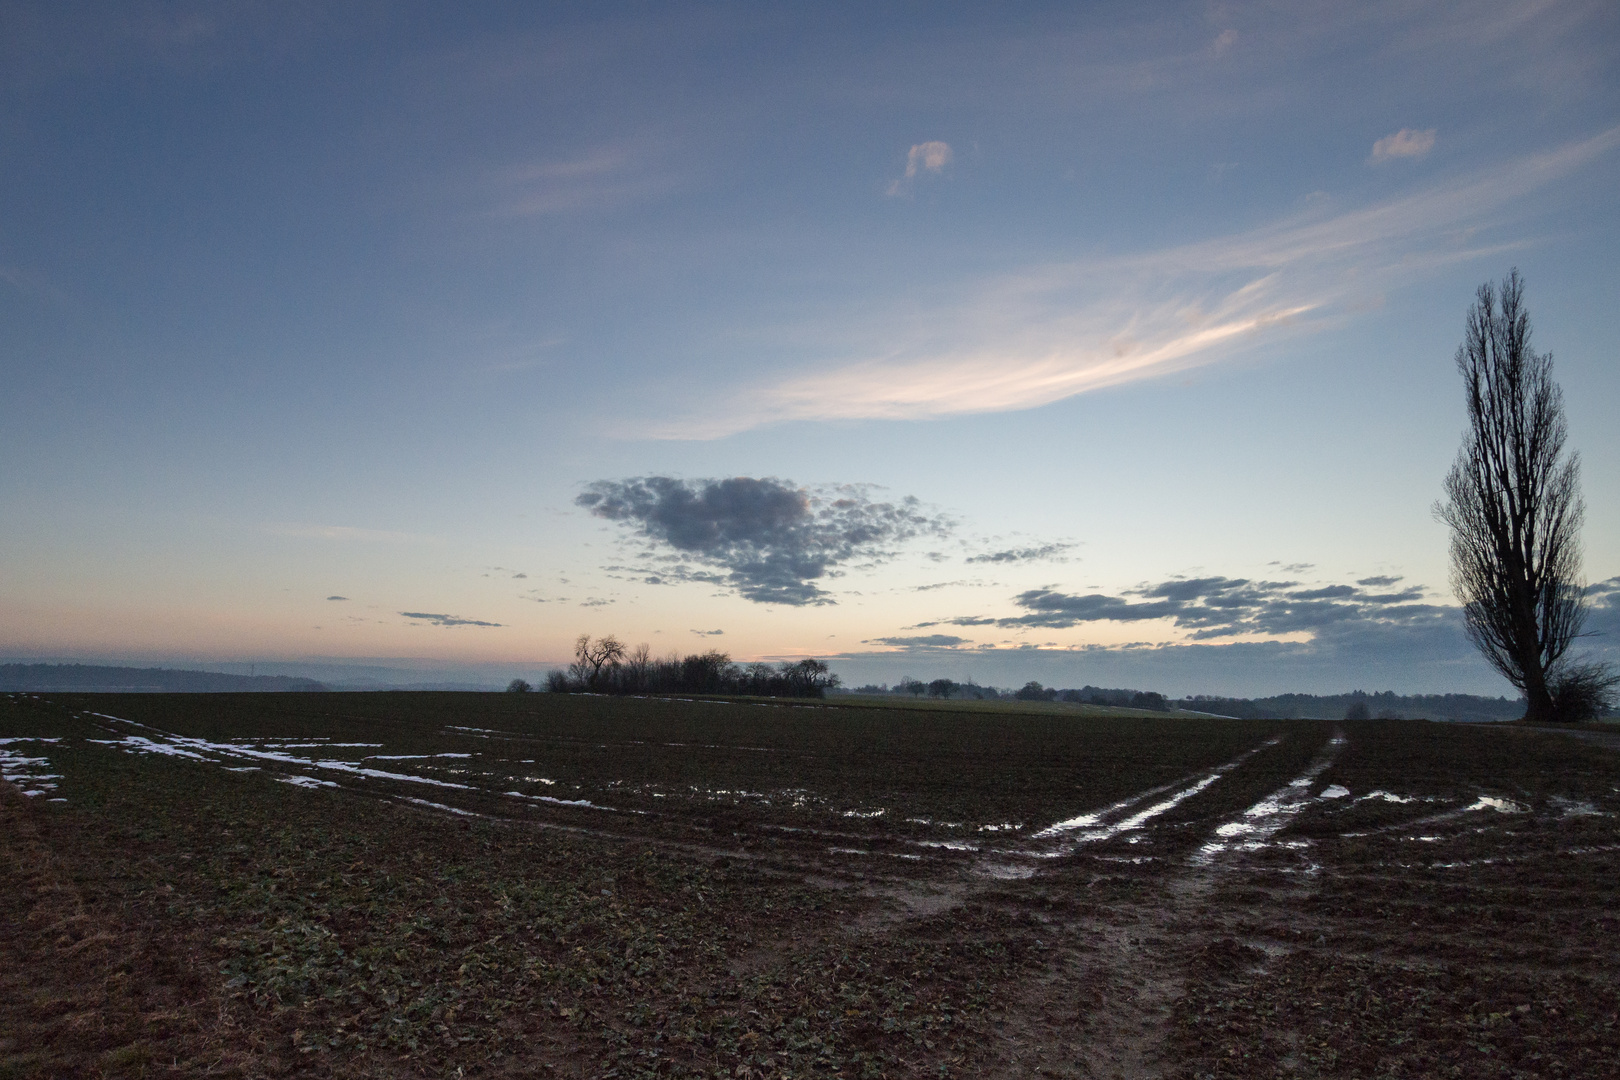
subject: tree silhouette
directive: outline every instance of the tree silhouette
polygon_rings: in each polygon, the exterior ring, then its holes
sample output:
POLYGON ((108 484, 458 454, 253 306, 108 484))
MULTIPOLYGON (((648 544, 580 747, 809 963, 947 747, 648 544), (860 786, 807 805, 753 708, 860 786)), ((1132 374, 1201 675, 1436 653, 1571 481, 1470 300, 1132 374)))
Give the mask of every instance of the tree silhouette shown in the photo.
POLYGON ((625 658, 626 648, 615 636, 610 634, 594 640, 588 635, 580 635, 576 642, 575 651, 576 660, 571 669, 581 683, 594 688, 602 679, 604 667, 617 668, 625 658))
POLYGON ((1552 379, 1552 355, 1534 353, 1520 275, 1514 269, 1499 287, 1480 286, 1455 360, 1465 383, 1469 428, 1445 484, 1446 501, 1435 505, 1436 516, 1449 527, 1452 588, 1462 602, 1468 636, 1497 670, 1525 694, 1527 721, 1574 720, 1599 709, 1614 680, 1603 665, 1571 662, 1567 652, 1585 622, 1586 606, 1580 575, 1579 529, 1583 518, 1578 455, 1563 452, 1567 431, 1561 390, 1552 379))
POLYGON ((812 658, 770 664, 756 661, 743 667, 732 662, 728 654, 715 650, 683 657, 673 654, 662 660, 654 659, 647 643, 629 649, 612 634, 595 639, 582 634, 576 641, 575 660, 566 671, 551 671, 546 678, 547 690, 558 693, 592 692, 609 694, 690 693, 800 697, 821 697, 841 683, 826 662, 812 658))

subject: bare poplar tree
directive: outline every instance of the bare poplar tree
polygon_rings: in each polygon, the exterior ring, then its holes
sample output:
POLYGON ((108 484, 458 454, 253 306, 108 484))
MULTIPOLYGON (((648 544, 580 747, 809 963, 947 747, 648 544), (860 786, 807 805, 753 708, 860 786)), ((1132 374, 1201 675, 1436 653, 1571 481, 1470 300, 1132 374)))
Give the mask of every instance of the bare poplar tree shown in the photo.
POLYGON ((1534 353, 1520 275, 1514 269, 1499 287, 1480 286, 1455 360, 1465 382, 1469 427, 1456 461, 1445 481, 1446 501, 1435 505, 1436 516, 1451 528, 1451 586, 1462 603, 1467 634, 1491 664, 1526 695, 1525 721, 1583 718, 1578 714, 1599 708, 1613 680, 1602 665, 1572 663, 1567 652, 1581 630, 1586 614, 1578 533, 1585 509, 1579 490, 1579 455, 1563 453, 1567 430, 1561 390, 1552 379, 1552 355, 1534 353))

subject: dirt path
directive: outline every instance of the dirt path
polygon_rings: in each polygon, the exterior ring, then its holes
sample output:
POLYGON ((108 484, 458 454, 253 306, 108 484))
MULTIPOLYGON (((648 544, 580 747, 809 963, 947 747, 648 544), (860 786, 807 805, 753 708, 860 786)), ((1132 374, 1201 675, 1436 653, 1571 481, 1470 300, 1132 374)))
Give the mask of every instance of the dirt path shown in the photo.
MULTIPOLYGON (((1234 819, 1218 826, 1205 843, 1156 872, 1152 888, 1139 898, 1114 903, 1076 919, 1053 922, 1050 935, 1058 956, 1050 977, 1024 989, 1016 1004, 1009 1003, 1001 1041, 984 1076, 1009 1079, 1033 1075, 1094 1080, 1150 1080, 1170 1074, 1180 1065, 1174 1043, 1176 1008, 1186 995, 1194 964, 1209 958, 1235 956, 1250 967, 1269 965, 1285 952, 1269 941, 1259 948, 1241 940, 1244 926, 1258 921, 1263 904, 1212 906, 1209 896, 1225 875, 1235 872, 1300 810, 1321 797, 1311 797, 1311 785, 1333 764, 1348 742, 1342 731, 1335 731, 1306 769, 1234 819)), ((1298 874, 1291 899, 1298 900, 1316 889, 1314 874, 1298 874)))

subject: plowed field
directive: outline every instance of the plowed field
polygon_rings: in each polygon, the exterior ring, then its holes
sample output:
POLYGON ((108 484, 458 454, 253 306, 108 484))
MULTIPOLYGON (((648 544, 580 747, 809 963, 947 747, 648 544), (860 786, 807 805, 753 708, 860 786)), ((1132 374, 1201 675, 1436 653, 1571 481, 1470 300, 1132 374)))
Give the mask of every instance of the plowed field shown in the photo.
POLYGON ((1620 1060, 1620 751, 1558 732, 1404 722, 1246 721, 692 701, 425 693, 228 695, 9 695, 0 704, 0 1076, 873 1076, 1612 1077, 1620 1060))

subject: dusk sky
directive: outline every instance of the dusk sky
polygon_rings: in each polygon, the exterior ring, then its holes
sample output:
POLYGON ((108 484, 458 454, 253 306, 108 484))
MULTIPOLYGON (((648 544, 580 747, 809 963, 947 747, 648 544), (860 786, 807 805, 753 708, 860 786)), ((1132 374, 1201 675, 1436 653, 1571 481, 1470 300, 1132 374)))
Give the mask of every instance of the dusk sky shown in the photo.
POLYGON ((1476 287, 1521 269, 1539 351, 1551 351, 1582 466, 1594 652, 1620 656, 1620 4, 1593 2, 1371 3, 635 5, 0 2, 0 656, 192 665, 347 662, 536 673, 567 659, 575 635, 611 632, 661 653, 719 648, 742 660, 826 657, 847 683, 932 677, 1254 695, 1289 691, 1514 692, 1470 649, 1448 583, 1446 533, 1431 514, 1466 421, 1453 358, 1476 287))

